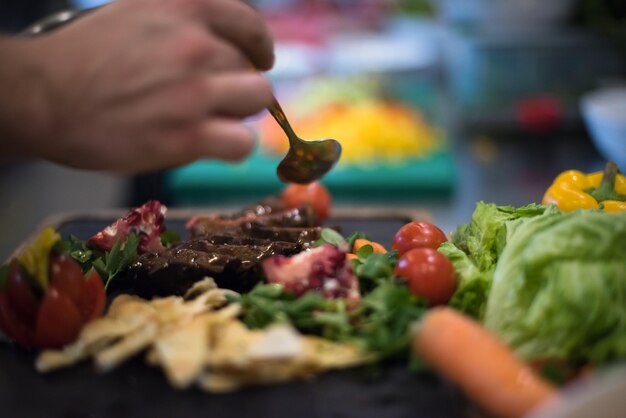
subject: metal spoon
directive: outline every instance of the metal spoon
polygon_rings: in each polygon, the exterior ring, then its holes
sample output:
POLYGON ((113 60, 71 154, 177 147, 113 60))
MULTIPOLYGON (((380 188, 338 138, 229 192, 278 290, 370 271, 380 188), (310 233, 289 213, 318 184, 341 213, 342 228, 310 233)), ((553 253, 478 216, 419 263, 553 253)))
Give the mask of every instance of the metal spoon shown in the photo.
POLYGON ((298 137, 293 130, 276 98, 274 98, 273 102, 268 109, 270 113, 281 127, 289 139, 289 149, 287 154, 279 164, 277 168, 277 174, 280 180, 287 182, 306 184, 310 183, 323 177, 335 164, 339 160, 341 153, 341 146, 339 142, 333 139, 328 139, 312 141, 305 141, 298 137))

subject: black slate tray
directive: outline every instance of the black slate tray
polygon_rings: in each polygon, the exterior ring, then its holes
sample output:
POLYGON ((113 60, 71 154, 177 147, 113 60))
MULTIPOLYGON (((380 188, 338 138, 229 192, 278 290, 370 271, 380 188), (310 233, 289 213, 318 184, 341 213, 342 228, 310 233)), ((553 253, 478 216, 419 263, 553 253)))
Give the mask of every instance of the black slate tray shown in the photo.
MULTIPOLYGON (((385 418, 432 417, 451 418, 476 416, 476 412, 455 388, 434 374, 427 372, 416 374, 409 372, 404 364, 388 365, 375 377, 361 369, 333 372, 308 380, 302 380, 274 386, 248 388, 235 393, 222 395, 208 394, 196 389, 178 391, 170 387, 161 371, 146 364, 141 356, 106 374, 97 374, 89 362, 43 376, 34 369, 34 355, 2 341, 0 346, 0 417, 108 418, 145 417, 194 417, 243 418, 251 417, 354 418, 380 417, 385 418)), ((340 226, 345 236, 358 230, 367 233, 374 240, 389 245, 394 233, 405 223, 416 218, 424 218, 424 214, 409 211, 349 210, 336 210, 328 224, 340 226)), ((72 234, 84 239, 106 226, 121 213, 110 212, 100 214, 59 216, 44 222, 54 226, 65 236, 72 234)), ((169 211, 167 228, 184 233, 184 222, 196 212, 184 211, 169 211)))

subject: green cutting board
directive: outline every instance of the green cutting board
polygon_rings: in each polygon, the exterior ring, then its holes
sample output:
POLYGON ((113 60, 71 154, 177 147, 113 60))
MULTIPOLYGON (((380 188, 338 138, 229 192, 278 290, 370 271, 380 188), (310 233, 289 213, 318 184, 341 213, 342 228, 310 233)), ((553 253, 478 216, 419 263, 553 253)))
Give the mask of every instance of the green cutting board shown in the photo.
MULTIPOLYGON (((422 198, 447 196, 453 191, 456 181, 456 172, 453 156, 447 151, 442 151, 420 159, 415 159, 392 165, 362 165, 358 166, 338 165, 321 182, 328 187, 335 201, 347 200, 352 201, 398 201, 417 200, 422 198)), ((191 206, 249 201, 278 192, 285 185, 276 177, 276 168, 281 158, 256 152, 253 156, 241 163, 234 164, 212 161, 200 161, 166 173, 165 184, 168 193, 174 203, 181 206, 191 206)))

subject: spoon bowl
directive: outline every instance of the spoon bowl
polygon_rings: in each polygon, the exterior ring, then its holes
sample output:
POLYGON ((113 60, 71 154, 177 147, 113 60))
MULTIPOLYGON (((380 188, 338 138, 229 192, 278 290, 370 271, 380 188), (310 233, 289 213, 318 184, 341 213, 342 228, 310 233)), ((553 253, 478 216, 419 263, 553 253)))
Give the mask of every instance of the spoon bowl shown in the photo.
POLYGON ((281 127, 289 139, 289 149, 286 155, 277 167, 277 175, 281 181, 303 184, 308 184, 323 177, 335 164, 339 160, 341 153, 341 146, 339 142, 333 139, 327 139, 312 141, 307 141, 303 140, 297 136, 291 127, 282 109, 276 99, 274 98, 272 105, 267 109, 281 127))

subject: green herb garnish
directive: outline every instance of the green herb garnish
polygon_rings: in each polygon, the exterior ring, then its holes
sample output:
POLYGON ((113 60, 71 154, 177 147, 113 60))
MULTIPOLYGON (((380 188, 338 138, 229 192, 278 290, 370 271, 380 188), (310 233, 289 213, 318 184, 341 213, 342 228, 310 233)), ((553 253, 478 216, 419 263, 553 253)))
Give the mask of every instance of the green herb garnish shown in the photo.
POLYGON ((167 230, 163 232, 162 232, 160 236, 160 240, 163 246, 167 247, 168 248, 172 245, 177 243, 181 241, 181 237, 180 236, 177 232, 171 230, 167 230))
POLYGON ((324 228, 321 232, 321 237, 316 241, 312 244, 316 247, 326 244, 337 245, 335 246, 345 245, 345 241, 346 242, 341 234, 334 230, 329 228, 324 228))
POLYGON ((136 235, 130 234, 125 242, 117 241, 113 246, 111 251, 107 252, 102 256, 93 261, 92 266, 96 270, 103 280, 106 289, 113 278, 132 264, 137 259, 137 249, 140 242, 140 237, 136 235))

